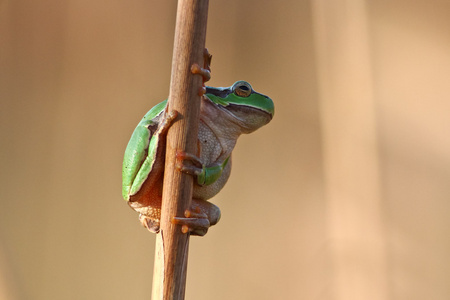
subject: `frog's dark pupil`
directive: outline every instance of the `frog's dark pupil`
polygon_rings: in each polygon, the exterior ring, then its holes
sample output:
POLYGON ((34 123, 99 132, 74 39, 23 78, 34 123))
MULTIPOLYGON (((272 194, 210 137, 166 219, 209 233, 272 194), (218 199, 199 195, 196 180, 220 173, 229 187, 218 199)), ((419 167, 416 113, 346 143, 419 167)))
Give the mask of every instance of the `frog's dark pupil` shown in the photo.
POLYGON ((246 86, 240 86, 240 89, 247 91, 250 89, 246 86))

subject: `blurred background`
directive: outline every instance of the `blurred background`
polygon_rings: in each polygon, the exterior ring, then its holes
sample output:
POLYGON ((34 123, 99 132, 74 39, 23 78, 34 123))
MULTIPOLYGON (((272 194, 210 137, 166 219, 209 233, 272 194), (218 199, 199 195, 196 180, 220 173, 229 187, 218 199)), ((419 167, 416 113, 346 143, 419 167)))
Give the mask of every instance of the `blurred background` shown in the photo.
MULTIPOLYGON (((206 45, 213 56, 211 86, 229 86, 237 80, 248 80, 257 91, 273 97, 277 111, 271 124, 240 139, 234 152, 233 173, 225 189, 212 200, 222 209, 222 220, 203 238, 192 237, 190 245, 186 299, 450 299, 450 7, 450 1, 429 0, 407 1, 320 0, 284 1, 231 0, 210 2, 206 45)), ((138 223, 138 218, 121 197, 121 167, 124 150, 134 128, 145 113, 168 94, 177 1, 4 0, 0 2, 0 299, 22 300, 75 299, 150 299, 153 267, 155 235, 149 233, 138 223)))

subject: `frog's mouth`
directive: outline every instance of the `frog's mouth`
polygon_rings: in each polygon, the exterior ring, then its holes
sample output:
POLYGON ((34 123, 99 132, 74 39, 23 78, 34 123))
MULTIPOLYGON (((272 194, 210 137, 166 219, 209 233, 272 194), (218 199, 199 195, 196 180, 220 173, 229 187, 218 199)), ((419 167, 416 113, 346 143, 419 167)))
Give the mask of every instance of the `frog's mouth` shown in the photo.
POLYGON ((247 118, 250 116, 255 115, 256 118, 260 118, 267 119, 267 123, 272 119, 273 115, 266 111, 260 108, 251 106, 244 106, 231 103, 226 106, 227 107, 221 107, 225 110, 232 114, 236 117, 240 119, 247 118))
POLYGON ((266 111, 261 109, 249 106, 244 106, 230 103, 226 106, 217 105, 217 107, 231 117, 234 122, 238 124, 241 128, 245 128, 244 133, 250 133, 259 128, 265 125, 270 122, 273 116, 266 111))

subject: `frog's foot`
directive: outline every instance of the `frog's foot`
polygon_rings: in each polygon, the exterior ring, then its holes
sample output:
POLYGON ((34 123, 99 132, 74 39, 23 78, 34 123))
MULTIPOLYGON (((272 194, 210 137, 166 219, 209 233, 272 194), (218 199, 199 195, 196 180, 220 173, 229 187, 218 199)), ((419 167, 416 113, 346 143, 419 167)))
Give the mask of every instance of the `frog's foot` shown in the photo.
POLYGON ((204 95, 206 91, 205 82, 209 81, 211 78, 211 71, 210 66, 212 57, 209 53, 207 49, 205 47, 204 52, 204 61, 203 66, 202 68, 199 64, 195 63, 191 66, 191 73, 194 74, 200 74, 203 78, 203 82, 202 86, 199 91, 199 96, 200 96, 204 95))
POLYGON ((142 214, 140 214, 139 217, 139 219, 142 225, 147 228, 150 232, 157 233, 160 231, 160 221, 149 217, 142 214))
POLYGON ((203 212, 198 208, 194 210, 186 210, 184 214, 186 217, 172 217, 172 223, 178 225, 182 225, 181 229, 183 233, 190 233, 193 235, 204 236, 208 230, 211 225, 208 218, 207 214, 203 212))
POLYGON ((202 200, 192 199, 191 209, 185 211, 185 217, 172 217, 172 223, 183 226, 181 229, 183 233, 190 233, 191 235, 204 236, 207 232, 210 226, 214 225, 219 221, 221 213, 219 208, 215 205, 209 202, 202 200))
POLYGON ((179 150, 176 154, 176 168, 180 171, 191 175, 198 176, 202 174, 203 172, 203 164, 200 158, 192 154, 190 154, 184 151, 179 150), (192 164, 187 164, 186 161, 192 162, 190 163, 192 164))
POLYGON ((194 63, 191 67, 191 73, 194 74, 200 74, 203 78, 203 82, 202 86, 199 90, 198 94, 199 96, 203 96, 206 92, 205 82, 210 80, 211 76, 210 71, 206 69, 202 68, 196 63, 194 63))

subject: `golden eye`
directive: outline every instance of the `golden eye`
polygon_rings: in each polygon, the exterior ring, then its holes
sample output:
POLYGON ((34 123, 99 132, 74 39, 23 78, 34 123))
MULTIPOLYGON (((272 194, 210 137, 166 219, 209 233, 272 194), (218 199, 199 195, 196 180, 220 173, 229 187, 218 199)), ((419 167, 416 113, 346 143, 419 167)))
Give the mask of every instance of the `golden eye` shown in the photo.
POLYGON ((249 97, 252 92, 252 88, 250 84, 244 81, 240 81, 236 83, 235 83, 233 87, 233 90, 236 95, 242 97, 249 97))

